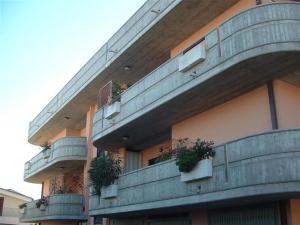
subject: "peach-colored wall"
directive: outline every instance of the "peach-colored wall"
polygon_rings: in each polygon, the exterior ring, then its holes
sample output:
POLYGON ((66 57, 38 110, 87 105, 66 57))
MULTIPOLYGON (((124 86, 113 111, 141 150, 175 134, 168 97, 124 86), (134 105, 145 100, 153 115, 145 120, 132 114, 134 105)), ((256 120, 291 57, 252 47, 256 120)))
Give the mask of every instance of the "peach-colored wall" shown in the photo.
POLYGON ((275 80, 273 84, 274 84, 274 95, 275 101, 278 120, 278 127, 281 129, 300 127, 300 88, 296 86, 290 84, 279 80, 275 80))
POLYGON ((256 1, 254 0, 240 0, 240 1, 224 12, 206 25, 199 30, 171 50, 171 57, 175 56, 191 45, 195 42, 203 37, 212 30, 234 15, 241 11, 251 7, 255 5, 256 1))
POLYGON ((83 131, 83 130, 68 129, 64 129, 48 141, 48 144, 51 144, 57 140, 63 137, 72 136, 84 136, 86 135, 82 135, 83 131))
POLYGON ((49 194, 50 184, 50 180, 49 179, 44 181, 43 190, 43 196, 48 196, 49 194))
POLYGON ((207 212, 203 211, 198 211, 200 212, 193 212, 191 213, 192 225, 208 225, 208 216, 207 212))
POLYGON ((300 223, 300 199, 291 199, 289 202, 289 206, 287 210, 288 210, 287 213, 288 225, 299 225, 300 223))
POLYGON ((193 139, 199 138, 207 140, 212 140, 216 144, 225 142, 237 138, 260 132, 271 130, 271 123, 267 87, 265 85, 254 90, 232 100, 183 121, 177 124, 172 127, 172 138, 175 139, 185 138, 187 137, 193 139))
POLYGON ((160 155, 161 149, 166 149, 169 145, 170 147, 170 141, 166 141, 162 143, 151 147, 146 149, 142 151, 142 161, 143 167, 149 166, 148 165, 148 161, 151 159, 158 157, 160 155))
POLYGON ((92 142, 92 135, 93 119, 94 113, 95 113, 97 109, 96 105, 92 105, 87 113, 86 118, 86 126, 85 130, 87 139, 87 160, 84 165, 83 185, 84 189, 83 194, 84 192, 85 200, 85 212, 88 212, 88 198, 89 192, 88 188, 89 184, 89 177, 88 172, 90 165, 91 160, 97 155, 97 151, 92 142))

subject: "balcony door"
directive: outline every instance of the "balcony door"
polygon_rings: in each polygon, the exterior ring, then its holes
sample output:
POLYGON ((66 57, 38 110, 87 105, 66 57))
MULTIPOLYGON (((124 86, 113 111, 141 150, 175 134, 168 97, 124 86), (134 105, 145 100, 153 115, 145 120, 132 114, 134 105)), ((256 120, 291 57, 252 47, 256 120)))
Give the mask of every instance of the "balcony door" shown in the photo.
POLYGON ((142 164, 141 152, 127 150, 126 152, 125 161, 125 173, 136 170, 140 168, 141 168, 142 164))

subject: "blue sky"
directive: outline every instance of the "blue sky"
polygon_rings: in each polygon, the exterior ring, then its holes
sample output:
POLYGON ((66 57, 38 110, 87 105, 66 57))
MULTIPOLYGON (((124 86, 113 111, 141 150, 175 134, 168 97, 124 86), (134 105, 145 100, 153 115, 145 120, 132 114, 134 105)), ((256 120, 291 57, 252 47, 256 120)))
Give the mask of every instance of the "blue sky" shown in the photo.
POLYGON ((84 64, 126 21, 146 0, 43 0, 26 0, 21 1, 9 0, 0 0, 0 123, 2 127, 0 135, 1 139, 0 152, 0 187, 7 188, 12 188, 23 193, 36 198, 40 197, 40 186, 23 182, 23 173, 24 163, 38 153, 39 147, 28 144, 27 139, 28 124, 37 114, 74 75, 84 64))

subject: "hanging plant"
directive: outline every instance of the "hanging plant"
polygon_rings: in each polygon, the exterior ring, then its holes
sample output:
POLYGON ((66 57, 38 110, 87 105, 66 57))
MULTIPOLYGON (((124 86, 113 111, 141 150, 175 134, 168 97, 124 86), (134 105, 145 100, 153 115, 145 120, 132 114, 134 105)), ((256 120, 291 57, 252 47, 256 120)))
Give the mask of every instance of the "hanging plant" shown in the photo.
POLYGON ((94 190, 94 194, 101 196, 101 191, 102 187, 107 186, 113 184, 116 179, 118 179, 119 176, 121 172, 121 167, 120 165, 121 161, 118 157, 118 159, 113 159, 110 154, 104 155, 104 154, 92 160, 90 165, 89 174, 90 180, 94 190))

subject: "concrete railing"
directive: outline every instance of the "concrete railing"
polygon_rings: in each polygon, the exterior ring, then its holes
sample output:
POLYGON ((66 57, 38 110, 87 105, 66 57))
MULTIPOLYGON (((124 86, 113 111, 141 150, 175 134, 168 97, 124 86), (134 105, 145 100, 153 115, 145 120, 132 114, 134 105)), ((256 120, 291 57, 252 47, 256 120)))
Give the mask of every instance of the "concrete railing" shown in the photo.
POLYGON ((25 180, 30 177, 39 172, 46 169, 57 162, 69 160, 86 160, 87 152, 87 145, 85 137, 63 137, 52 144, 51 148, 45 151, 46 152, 41 152, 34 157, 30 160, 25 163, 24 176, 25 180))
POLYGON ((248 59, 270 53, 296 51, 300 51, 300 3, 280 3, 263 5, 246 10, 234 16, 212 31, 205 36, 206 59, 186 72, 179 72, 178 67, 178 59, 181 55, 171 59, 146 76, 133 85, 125 92, 121 96, 121 106, 120 113, 111 120, 104 119, 103 114, 104 108, 99 109, 95 114, 94 118, 93 137, 94 142, 124 126, 145 115, 149 112, 163 105, 173 99, 200 85, 208 80, 213 78, 224 71, 248 59))
POLYGON ((180 181, 180 173, 176 165, 174 160, 170 160, 125 174, 118 179, 118 194, 116 198, 99 200, 97 196, 90 196, 89 203, 90 215, 105 215, 125 213, 171 207, 218 202, 257 196, 286 196, 300 193, 300 154, 300 129, 292 129, 290 130, 281 130, 268 132, 250 136, 236 140, 214 147, 216 154, 213 160, 213 177, 187 183, 180 181))
POLYGON ((27 207, 25 207, 24 213, 20 213, 19 216, 21 222, 35 222, 47 220, 76 220, 80 221, 88 219, 84 213, 83 207, 84 203, 83 196, 78 194, 60 194, 58 195, 53 195, 48 197, 48 206, 46 206, 44 210, 42 210, 36 206, 36 201, 31 202, 27 203, 27 207))
POLYGON ((148 1, 124 24, 95 54, 79 71, 63 88, 30 123, 28 134, 29 139, 42 128, 45 123, 72 99, 84 88, 90 84, 92 80, 104 70, 127 49, 130 47, 133 42, 141 36, 166 14, 183 0, 155 0, 153 1, 148 1))

